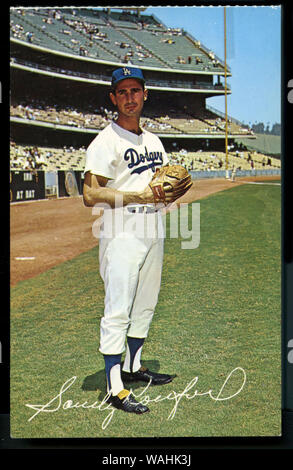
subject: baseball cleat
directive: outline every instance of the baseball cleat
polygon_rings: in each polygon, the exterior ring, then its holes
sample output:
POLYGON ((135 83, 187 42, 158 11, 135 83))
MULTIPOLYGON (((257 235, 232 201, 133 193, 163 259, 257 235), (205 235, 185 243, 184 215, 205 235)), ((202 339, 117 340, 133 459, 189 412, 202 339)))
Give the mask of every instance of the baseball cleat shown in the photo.
POLYGON ((143 367, 141 367, 138 371, 130 373, 126 372, 122 370, 121 373, 121 377, 123 381, 127 382, 140 381, 147 382, 151 382, 151 385, 162 385, 170 383, 176 376, 176 373, 175 375, 163 374, 152 372, 148 369, 143 367))
POLYGON ((149 409, 149 408, 141 403, 137 402, 130 392, 126 390, 123 390, 122 392, 115 396, 111 395, 107 400, 107 402, 114 406, 115 408, 120 409, 126 412, 140 414, 151 411, 149 409), (118 395, 122 396, 121 397, 120 399, 118 395))

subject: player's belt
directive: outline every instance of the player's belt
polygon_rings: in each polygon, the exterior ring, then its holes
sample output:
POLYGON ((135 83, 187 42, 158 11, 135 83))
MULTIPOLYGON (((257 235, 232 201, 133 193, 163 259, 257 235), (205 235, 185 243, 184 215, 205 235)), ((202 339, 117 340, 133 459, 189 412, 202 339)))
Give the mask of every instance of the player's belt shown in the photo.
POLYGON ((148 214, 158 212, 158 209, 154 208, 156 207, 148 206, 137 206, 135 207, 127 207, 128 212, 133 213, 144 213, 148 214))

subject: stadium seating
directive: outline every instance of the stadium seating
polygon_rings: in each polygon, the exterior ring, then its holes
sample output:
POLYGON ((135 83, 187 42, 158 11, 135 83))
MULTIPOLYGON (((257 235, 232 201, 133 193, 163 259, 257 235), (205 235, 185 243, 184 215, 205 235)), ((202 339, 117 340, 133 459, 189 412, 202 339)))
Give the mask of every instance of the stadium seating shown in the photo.
MULTIPOLYGON (((183 149, 178 152, 173 152, 169 155, 171 162, 184 165, 188 170, 203 171, 211 171, 215 170, 226 169, 226 154, 223 152, 208 152, 204 151, 188 152, 183 149)), ((243 151, 244 152, 229 152, 228 157, 228 169, 231 170, 234 168, 238 170, 265 169, 280 169, 281 164, 279 159, 273 157, 269 157, 260 153, 243 151), (252 160, 253 166, 251 163, 252 160)))
POLYGON ((22 170, 30 170, 39 169, 48 171, 65 170, 83 170, 85 161, 85 148, 75 149, 72 147, 55 148, 41 147, 37 147, 18 145, 14 142, 11 142, 10 151, 10 166, 11 170, 21 169, 22 170))
MULTIPOLYGON (((47 171, 66 170, 84 170, 86 150, 84 146, 78 149, 71 147, 56 148, 24 146, 11 141, 10 152, 10 167, 12 171, 18 169, 25 170, 42 169, 47 171)), ((178 163, 184 165, 188 170, 203 171, 212 171, 226 168, 226 154, 223 152, 210 152, 202 151, 192 152, 182 149, 177 152, 172 152, 168 153, 171 163, 178 163)), ((253 161, 253 169, 280 169, 281 164, 279 159, 267 156, 260 153, 243 151, 242 152, 234 151, 229 153, 228 169, 252 170, 251 161, 253 161)))
POLYGON ((26 41, 26 32, 33 32, 32 43, 55 50, 74 53, 79 55, 83 54, 95 58, 100 57, 104 60, 118 61, 128 63, 166 68, 173 68, 185 70, 210 70, 223 72, 223 66, 204 48, 198 46, 194 40, 184 32, 179 29, 166 28, 155 21, 152 17, 146 16, 139 18, 133 14, 112 12, 108 14, 103 11, 90 12, 89 10, 81 10, 77 16, 69 7, 57 15, 56 10, 39 8, 26 10, 19 8, 11 11, 11 21, 10 28, 11 36, 26 41), (19 35, 19 27, 23 29, 19 35))
MULTIPOLYGON (((33 35, 30 41, 35 44, 49 49, 56 50, 64 52, 71 52, 75 53, 77 50, 73 45, 66 41, 61 38, 59 34, 56 34, 55 25, 51 24, 48 30, 46 25, 40 21, 39 22, 40 18, 36 15, 32 13, 27 13, 23 15, 15 11, 11 13, 11 18, 10 20, 14 26, 16 25, 21 26, 23 32, 21 39, 28 41, 27 36, 28 33, 32 33, 33 35)), ((12 24, 11 29, 12 31, 12 24)))
MULTIPOLYGON (((172 69, 202 71, 223 72, 223 66, 212 53, 180 28, 167 28, 152 16, 113 11, 66 8, 59 9, 41 8, 32 8, 24 9, 20 8, 11 9, 10 24, 11 37, 24 42, 67 53, 103 59, 112 63, 129 63, 154 67, 159 70, 172 69)), ((103 109, 97 109, 90 103, 82 110, 72 106, 42 100, 23 95, 21 99, 11 101, 10 112, 12 120, 29 123, 31 121, 53 126, 60 125, 68 128, 101 131, 116 116, 116 112, 103 109)), ((165 137, 188 136, 202 138, 225 137, 225 118, 208 107, 197 106, 193 109, 175 107, 171 108, 166 104, 159 107, 146 107, 141 120, 142 127, 165 137)), ((85 160, 85 148, 49 148, 41 147, 37 149, 12 142, 10 157, 11 169, 31 169, 38 168, 50 171, 74 169, 83 171, 85 160)), ((209 171, 224 169, 226 156, 223 152, 189 151, 182 149, 169 154, 171 161, 181 163, 190 170, 209 171)), ((234 151, 229 151, 229 169, 236 168, 245 170, 254 169, 280 168, 280 160, 269 157, 261 153, 238 151, 236 147, 234 151)), ((192 75, 176 74, 177 79, 165 78, 162 72, 161 77, 148 80, 149 85, 169 87, 191 88, 195 86, 192 75)), ((54 65, 34 64, 27 62, 27 66, 47 69, 54 72, 80 75, 90 78, 109 80, 100 70, 97 75, 87 76, 84 72, 54 69, 54 65)), ((237 137, 251 135, 251 131, 229 117, 228 126, 229 135, 237 137)), ((215 86, 202 82, 199 73, 197 87, 207 88, 215 86)), ((18 57, 11 57, 15 62, 23 60, 18 57)))
MULTIPOLYGON (((149 130, 155 133, 163 133, 200 135, 205 134, 209 136, 214 135, 220 135, 225 133, 225 120, 218 116, 209 112, 207 120, 206 117, 206 111, 199 111, 197 118, 187 112, 172 111, 166 109, 164 114, 164 110, 159 110, 161 114, 156 111, 145 112, 142 118, 142 125, 149 130)), ((110 111, 105 115, 95 112, 89 112, 85 113, 72 107, 65 109, 53 105, 49 106, 39 102, 32 103, 28 100, 24 100, 17 105, 11 105, 11 109, 10 113, 12 117, 16 117, 28 120, 33 120, 87 129, 94 129, 101 130, 116 114, 110 111)), ((250 134, 250 131, 233 122, 229 122, 228 129, 230 135, 250 134)))

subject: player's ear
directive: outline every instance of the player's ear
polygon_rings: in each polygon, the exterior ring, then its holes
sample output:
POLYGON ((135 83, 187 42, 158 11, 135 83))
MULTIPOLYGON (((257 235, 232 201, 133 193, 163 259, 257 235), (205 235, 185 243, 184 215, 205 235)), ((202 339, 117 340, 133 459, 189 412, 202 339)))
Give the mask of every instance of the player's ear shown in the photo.
POLYGON ((114 93, 112 92, 111 91, 109 95, 112 102, 115 107, 117 104, 116 98, 114 93))
POLYGON ((144 89, 144 101, 146 101, 148 96, 148 90, 146 89, 144 89))

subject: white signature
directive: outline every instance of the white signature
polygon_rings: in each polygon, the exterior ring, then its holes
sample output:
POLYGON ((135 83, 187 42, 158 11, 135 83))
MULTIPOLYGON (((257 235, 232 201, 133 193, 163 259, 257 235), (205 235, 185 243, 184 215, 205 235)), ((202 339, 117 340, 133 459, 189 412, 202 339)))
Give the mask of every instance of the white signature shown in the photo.
MULTIPOLYGON (((190 400, 200 396, 207 396, 216 402, 229 400, 238 395, 242 390, 246 382, 246 374, 244 369, 238 366, 229 373, 217 394, 211 389, 205 392, 199 392, 195 387, 198 382, 198 377, 194 377, 186 386, 182 392, 171 391, 167 396, 158 395, 155 399, 146 394, 150 386, 150 382, 138 396, 131 390, 132 395, 145 405, 152 403, 158 403, 167 400, 174 401, 174 405, 167 419, 172 420, 177 412, 178 406, 183 397, 190 400), (225 395, 225 389, 231 378, 231 377, 237 373, 240 375, 239 382, 239 388, 232 394, 225 395), (192 393, 187 393, 192 391, 192 393)), ((96 401, 90 404, 86 401, 81 403, 77 402, 75 403, 69 399, 63 402, 63 396, 68 389, 75 383, 77 377, 73 376, 62 385, 58 394, 45 404, 26 404, 26 406, 36 411, 28 420, 30 423, 40 412, 54 413, 61 409, 65 410, 74 409, 95 409, 101 411, 110 411, 102 423, 102 429, 105 429, 110 423, 116 410, 112 405, 107 403, 108 393, 101 402, 96 401)))

